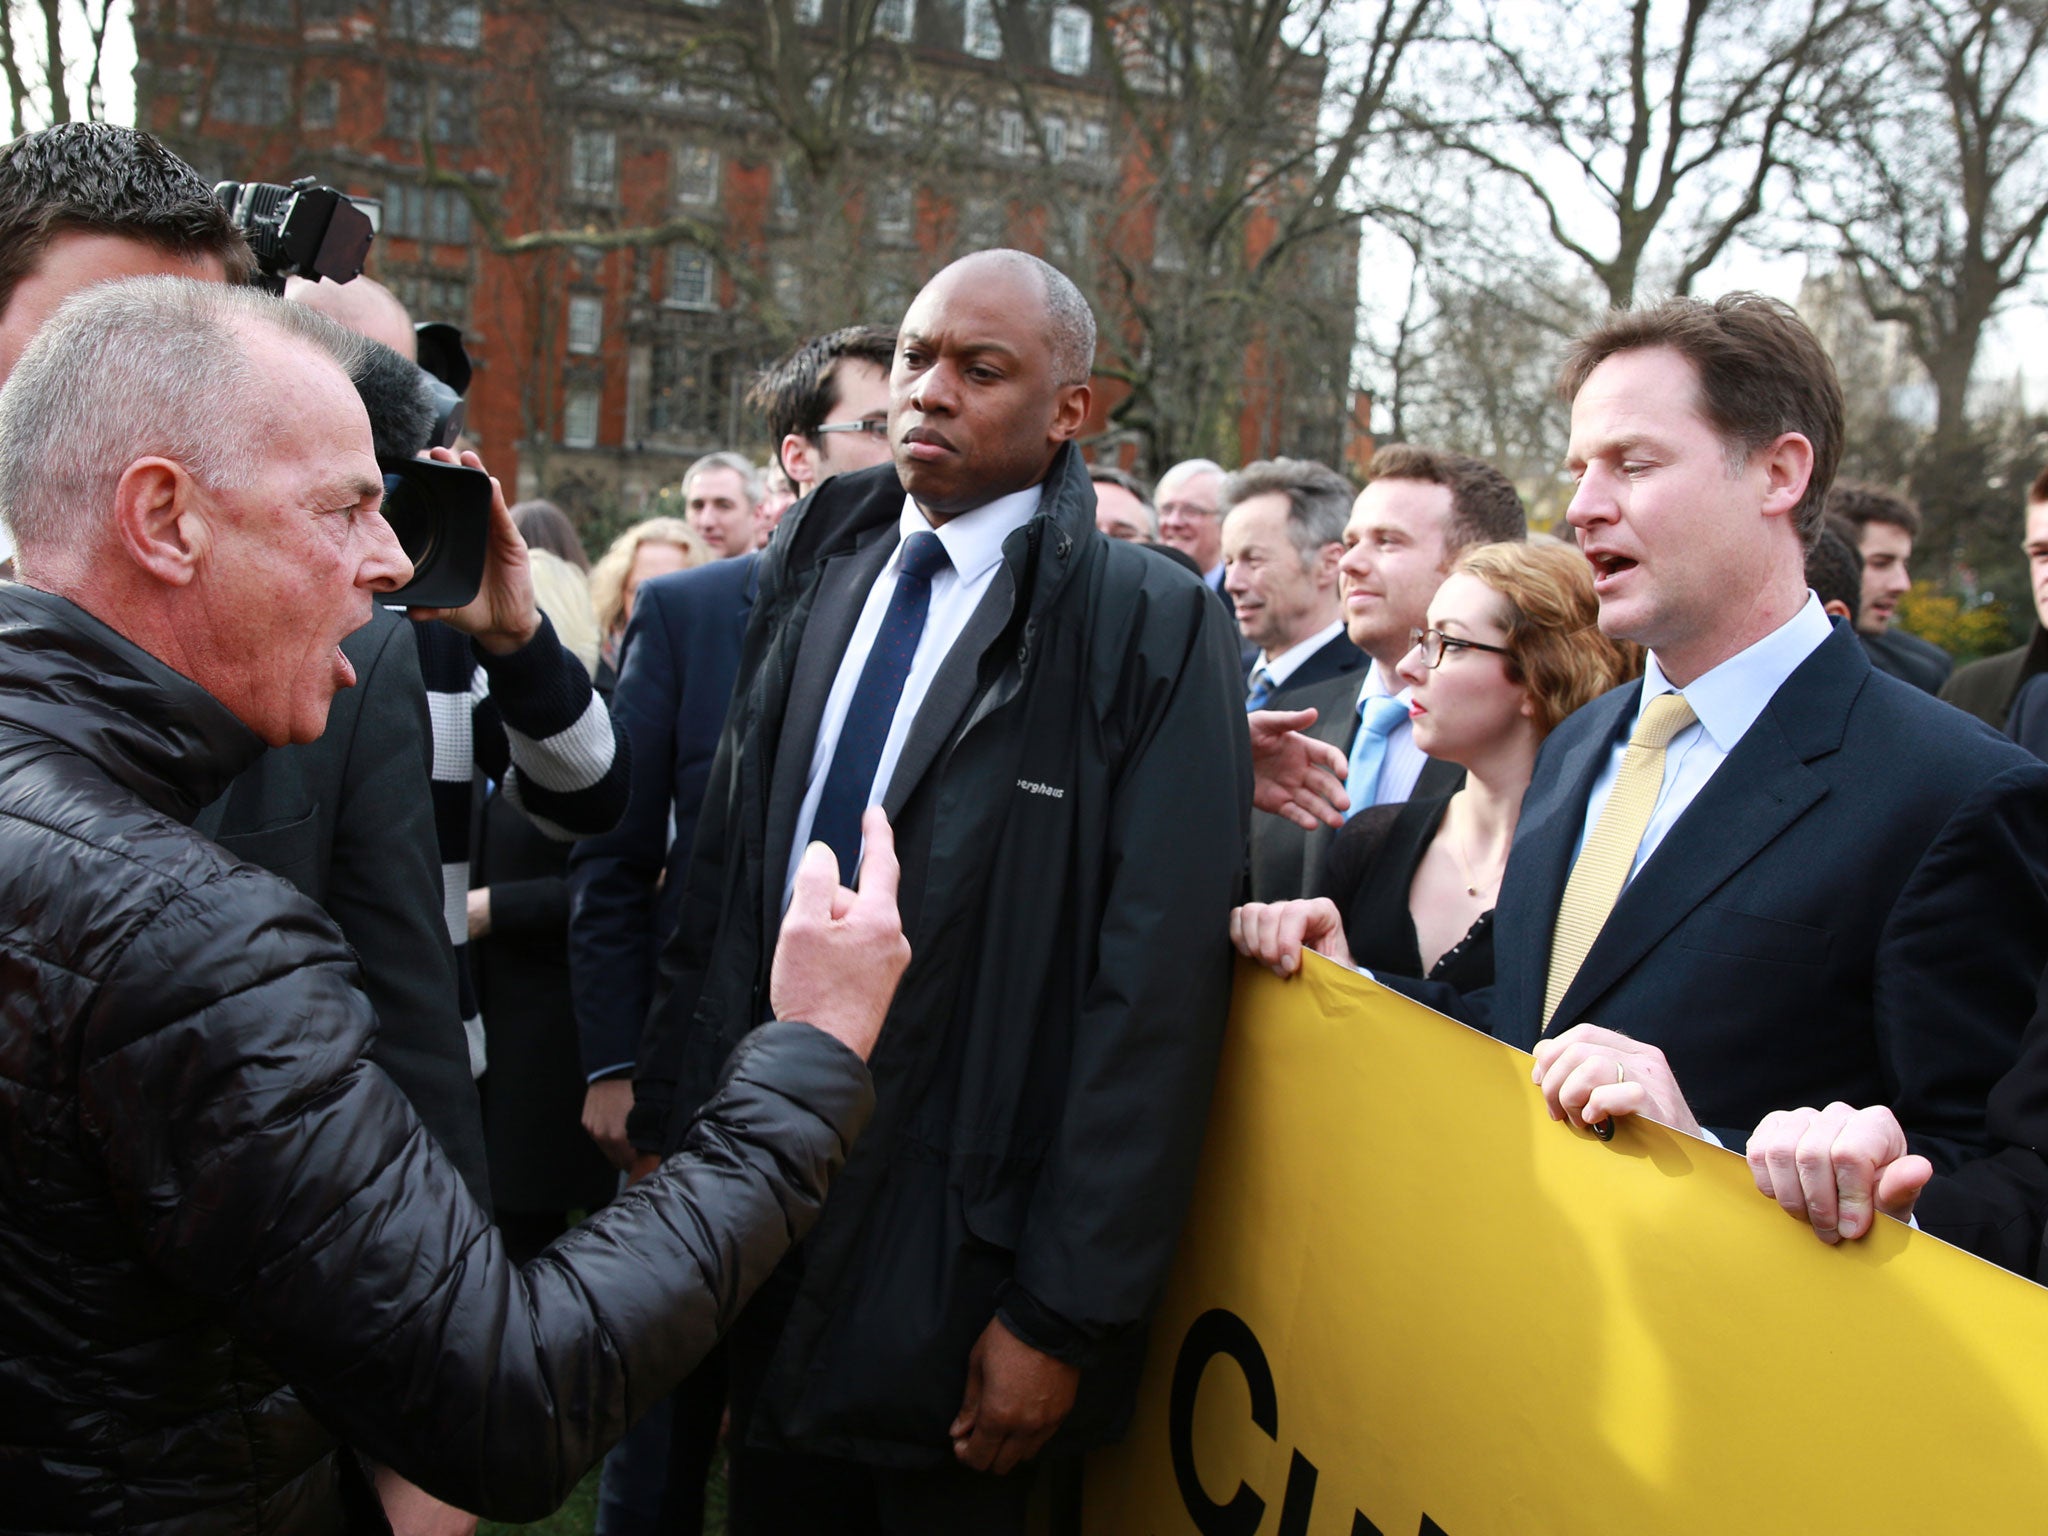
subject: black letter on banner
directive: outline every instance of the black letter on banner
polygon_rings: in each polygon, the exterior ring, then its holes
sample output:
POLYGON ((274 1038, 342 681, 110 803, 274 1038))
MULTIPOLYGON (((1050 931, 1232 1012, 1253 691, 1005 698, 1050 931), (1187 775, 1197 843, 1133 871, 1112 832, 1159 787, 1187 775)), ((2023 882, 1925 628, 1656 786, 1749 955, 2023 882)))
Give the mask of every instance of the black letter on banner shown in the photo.
MULTIPOLYGON (((1170 1453, 1177 1484, 1186 1509, 1201 1536, 1253 1536, 1262 1520, 1266 1503, 1241 1481, 1229 1504, 1218 1505, 1205 1494, 1194 1466, 1193 1421, 1197 1391, 1207 1362, 1219 1354, 1227 1354, 1240 1366, 1250 1390, 1252 1421, 1270 1438, 1277 1439, 1277 1393, 1269 1365, 1251 1329, 1236 1315, 1220 1307, 1204 1313, 1190 1327, 1179 1352, 1170 1391, 1169 1420, 1170 1453)), ((1312 1498, 1314 1471, 1310 1469, 1309 1493, 1312 1498)), ((1290 1474, 1289 1489, 1291 1496, 1295 1478, 1290 1474)))
POLYGON ((1355 1511, 1350 1536, 1383 1536, 1380 1528, 1361 1512, 1355 1511))
POLYGON ((1318 1471, 1297 1449, 1293 1453, 1276 1536, 1306 1536, 1312 1510, 1318 1471))
POLYGON ((1440 1525, 1431 1518, 1425 1512, 1422 1517, 1421 1524, 1418 1531, 1418 1536, 1448 1536, 1440 1525))

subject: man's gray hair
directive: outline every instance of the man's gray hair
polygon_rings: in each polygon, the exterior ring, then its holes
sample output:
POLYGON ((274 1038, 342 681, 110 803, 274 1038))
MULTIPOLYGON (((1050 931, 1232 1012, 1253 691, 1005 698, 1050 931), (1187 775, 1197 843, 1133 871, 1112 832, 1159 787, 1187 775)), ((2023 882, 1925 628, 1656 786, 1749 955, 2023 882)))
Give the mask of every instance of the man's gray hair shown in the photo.
POLYGON ((352 378, 369 343, 315 312, 256 290, 176 277, 145 277, 94 285, 67 299, 31 342, 0 393, 0 511, 31 568, 36 553, 66 547, 109 508, 121 477, 136 460, 157 456, 176 462, 209 491, 235 490, 254 475, 271 419, 248 350, 252 331, 263 327, 321 350, 352 378))
POLYGON ((1350 482, 1319 462, 1282 457, 1248 464, 1225 479, 1220 504, 1225 515, 1238 504, 1255 496, 1277 493, 1287 496, 1289 535, 1306 567, 1325 544, 1341 543, 1355 494, 1350 482))
POLYGON ((1166 497, 1170 485, 1176 487, 1185 482, 1206 475, 1215 475, 1219 480, 1227 477, 1228 472, 1213 460, 1198 458, 1177 462, 1159 477, 1154 494, 1162 500, 1166 497))
POLYGON ((681 483, 683 498, 687 501, 692 483, 701 472, 718 469, 730 470, 739 476, 742 484, 742 494, 750 510, 758 510, 766 494, 765 479, 761 470, 742 454, 732 451, 717 451, 698 459, 686 470, 681 483))

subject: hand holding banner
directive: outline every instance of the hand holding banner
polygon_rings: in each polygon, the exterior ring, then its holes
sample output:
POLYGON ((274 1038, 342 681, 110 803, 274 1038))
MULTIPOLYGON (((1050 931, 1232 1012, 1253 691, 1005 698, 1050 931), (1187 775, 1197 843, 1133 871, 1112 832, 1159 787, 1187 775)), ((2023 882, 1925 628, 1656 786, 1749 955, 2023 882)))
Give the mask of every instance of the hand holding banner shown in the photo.
POLYGON ((1289 982, 1244 963, 1189 1228, 1154 1330, 1147 1376, 1131 1433, 1087 1468, 1088 1536, 1369 1536, 1614 1532, 2032 1532, 2048 1524, 2048 1292, 1888 1219, 1865 1241, 1829 1249, 1757 1192, 1741 1157, 1644 1121, 1622 1121, 1611 1145, 1548 1118, 1527 1057, 1315 956, 1289 982))

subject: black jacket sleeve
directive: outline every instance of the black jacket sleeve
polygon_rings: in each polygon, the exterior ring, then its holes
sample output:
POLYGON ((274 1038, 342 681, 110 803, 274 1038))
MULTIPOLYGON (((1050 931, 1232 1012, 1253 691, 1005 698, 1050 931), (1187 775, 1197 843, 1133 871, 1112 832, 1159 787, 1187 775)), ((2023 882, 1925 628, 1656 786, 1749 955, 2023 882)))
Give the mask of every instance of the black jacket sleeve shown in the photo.
POLYGON ((217 1300, 223 1316, 288 1377, 337 1434, 443 1499, 496 1519, 531 1520, 554 1508, 613 1441, 689 1371, 817 1213, 827 1186, 872 1107, 866 1067, 833 1039, 802 1024, 768 1025, 743 1044, 679 1155, 523 1270, 509 1263, 494 1228, 387 1077, 361 1054, 373 1022, 346 950, 316 910, 255 872, 236 868, 174 898, 128 944, 90 1012, 82 1040, 81 1125, 101 1154, 110 1194, 165 1282, 217 1300))

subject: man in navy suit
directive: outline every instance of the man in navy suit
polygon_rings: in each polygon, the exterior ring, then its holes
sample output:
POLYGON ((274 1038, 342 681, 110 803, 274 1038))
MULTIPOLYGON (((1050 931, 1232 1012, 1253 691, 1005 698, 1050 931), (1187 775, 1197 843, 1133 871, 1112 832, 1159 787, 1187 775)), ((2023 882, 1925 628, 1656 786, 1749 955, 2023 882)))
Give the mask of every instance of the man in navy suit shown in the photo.
MULTIPOLYGON (((673 926, 700 805, 739 663, 741 640, 755 595, 757 555, 753 553, 648 581, 639 588, 612 708, 633 755, 633 790, 626 815, 612 833, 577 844, 570 869, 572 983, 591 1097, 585 1114, 596 1138, 623 1168, 634 1159, 627 1131, 634 1056, 652 997, 656 957, 673 926)), ((887 373, 893 357, 894 331, 851 326, 806 342, 765 371, 754 387, 753 402, 769 420, 785 470, 802 497, 831 475, 887 461, 887 373)))
POLYGON ((1828 622, 1804 581, 1804 548, 1818 532, 1843 435, 1840 391, 1826 353, 1787 306, 1740 293, 1711 304, 1687 298, 1612 317, 1572 348, 1563 381, 1573 399, 1570 465, 1578 486, 1567 517, 1594 569, 1602 630, 1649 647, 1647 675, 1571 716, 1546 742, 1526 799, 1498 910, 1496 986, 1462 998, 1439 986, 1388 981, 1530 1050, 1551 1113, 1580 1127, 1635 1113, 1736 1144, 1769 1110, 1835 1100, 1892 1105, 1913 1149, 1947 1167, 1986 1146, 1985 1098, 2013 1061, 2048 949, 2048 769, 1996 734, 1872 666, 1851 628, 1828 622))

